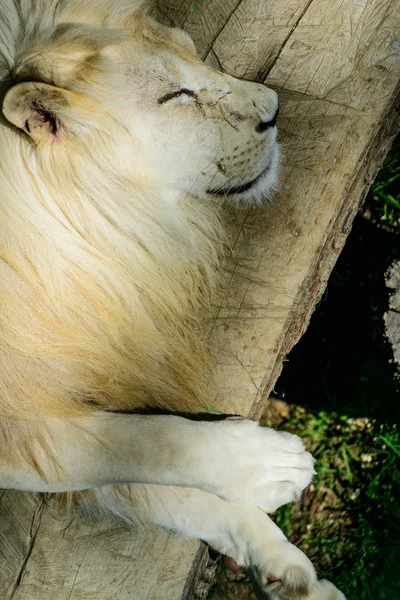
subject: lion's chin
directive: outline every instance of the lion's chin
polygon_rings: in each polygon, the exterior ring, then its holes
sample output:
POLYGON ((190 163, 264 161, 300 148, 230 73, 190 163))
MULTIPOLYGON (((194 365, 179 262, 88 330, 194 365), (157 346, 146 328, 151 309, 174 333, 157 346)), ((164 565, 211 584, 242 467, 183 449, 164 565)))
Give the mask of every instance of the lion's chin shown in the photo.
POLYGON ((238 186, 234 186, 227 188, 223 188, 212 190, 207 190, 207 194, 210 195, 226 196, 227 195, 240 195, 254 188, 267 174, 270 169, 270 164, 268 164, 257 177, 249 181, 238 186))
POLYGON ((268 164, 257 177, 238 186, 225 189, 213 190, 207 190, 208 195, 222 196, 229 199, 229 201, 239 204, 260 203, 270 200, 272 192, 276 189, 279 176, 279 161, 280 155, 278 146, 276 146, 268 164))

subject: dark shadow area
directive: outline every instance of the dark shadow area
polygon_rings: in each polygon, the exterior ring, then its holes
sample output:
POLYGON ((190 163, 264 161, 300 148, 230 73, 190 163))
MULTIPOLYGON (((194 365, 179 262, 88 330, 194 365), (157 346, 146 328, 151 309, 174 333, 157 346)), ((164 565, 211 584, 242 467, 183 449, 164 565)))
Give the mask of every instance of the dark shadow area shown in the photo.
POLYGON ((304 406, 312 410, 332 411, 349 416, 374 418, 387 423, 398 422, 400 414, 400 395, 395 383, 391 348, 385 338, 383 317, 388 305, 388 292, 384 282, 384 273, 393 260, 400 257, 400 235, 383 230, 359 215, 355 220, 353 228, 342 253, 331 275, 327 290, 312 318, 308 330, 291 352, 275 388, 276 395, 288 402, 304 406))

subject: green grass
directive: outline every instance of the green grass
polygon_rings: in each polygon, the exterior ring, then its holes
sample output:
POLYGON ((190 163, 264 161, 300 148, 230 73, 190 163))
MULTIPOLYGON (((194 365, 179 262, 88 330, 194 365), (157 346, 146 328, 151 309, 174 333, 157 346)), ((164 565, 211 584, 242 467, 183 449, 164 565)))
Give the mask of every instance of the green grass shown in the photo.
POLYGON ((294 407, 291 418, 281 428, 297 433, 306 439, 317 460, 314 489, 306 493, 305 506, 296 509, 292 506, 281 507, 277 513, 277 523, 285 525, 285 533, 302 548, 313 561, 320 575, 333 581, 345 593, 349 600, 380 600, 400 598, 400 578, 398 572, 400 561, 400 510, 398 500, 400 496, 400 435, 396 426, 381 425, 368 419, 351 419, 326 412, 310 413, 299 407, 294 407), (315 509, 315 505, 319 506, 310 520, 310 509, 315 509))

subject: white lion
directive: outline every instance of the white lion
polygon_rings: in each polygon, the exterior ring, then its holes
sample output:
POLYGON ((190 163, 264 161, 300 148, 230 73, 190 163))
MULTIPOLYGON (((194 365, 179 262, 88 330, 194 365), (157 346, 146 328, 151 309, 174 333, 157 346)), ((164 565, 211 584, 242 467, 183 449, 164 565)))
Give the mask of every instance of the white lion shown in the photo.
POLYGON ((318 582, 309 559, 288 541, 266 513, 296 498, 312 479, 313 461, 297 437, 263 428, 243 418, 205 424, 170 415, 132 414, 142 409, 200 413, 210 402, 211 368, 197 327, 216 287, 222 240, 218 197, 226 195, 248 202, 264 198, 275 183, 278 161, 276 138, 277 94, 262 85, 240 81, 211 69, 198 59, 191 39, 184 32, 157 24, 139 0, 2 0, 0 11, 0 74, 2 102, 0 165, 1 178, 0 205, 0 488, 53 492, 85 490, 86 501, 126 520, 148 521, 204 540, 245 567, 254 567, 271 598, 343 599, 331 584, 318 582))

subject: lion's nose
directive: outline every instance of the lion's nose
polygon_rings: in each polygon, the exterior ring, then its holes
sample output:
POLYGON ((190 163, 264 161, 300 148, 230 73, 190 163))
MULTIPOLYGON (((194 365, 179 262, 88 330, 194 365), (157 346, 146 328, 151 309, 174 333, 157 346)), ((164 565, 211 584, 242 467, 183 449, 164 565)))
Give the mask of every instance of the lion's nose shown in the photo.
POLYGON ((255 130, 259 133, 263 132, 267 129, 276 125, 277 120, 279 112, 279 108, 277 108, 273 118, 267 121, 262 121, 256 126, 255 130))

